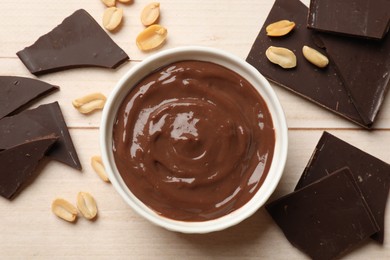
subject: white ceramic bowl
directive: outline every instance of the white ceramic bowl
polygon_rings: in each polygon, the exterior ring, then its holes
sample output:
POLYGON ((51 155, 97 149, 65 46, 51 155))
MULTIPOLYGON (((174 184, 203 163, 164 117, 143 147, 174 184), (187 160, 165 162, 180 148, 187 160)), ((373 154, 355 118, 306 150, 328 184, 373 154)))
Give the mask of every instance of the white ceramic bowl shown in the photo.
POLYGON ((275 189, 283 173, 287 155, 288 141, 286 120, 282 108, 276 95, 267 80, 254 68, 243 60, 228 53, 219 50, 206 47, 180 47, 159 52, 149 57, 129 70, 119 81, 110 95, 103 110, 100 132, 100 143, 102 151, 102 159, 110 180, 113 186, 122 197, 131 207, 135 211, 153 223, 170 230, 186 233, 206 233, 221 230, 237 224, 251 215, 259 209, 267 200, 275 189), (116 167, 112 150, 112 137, 114 120, 118 109, 123 100, 133 86, 145 76, 158 68, 180 60, 196 60, 212 62, 226 67, 238 73, 252 84, 264 99, 267 105, 272 117, 275 130, 276 140, 274 154, 271 166, 267 176, 264 182, 253 198, 240 208, 222 217, 208 221, 196 222, 190 222, 174 220, 163 217, 157 214, 133 195, 122 179, 116 167))

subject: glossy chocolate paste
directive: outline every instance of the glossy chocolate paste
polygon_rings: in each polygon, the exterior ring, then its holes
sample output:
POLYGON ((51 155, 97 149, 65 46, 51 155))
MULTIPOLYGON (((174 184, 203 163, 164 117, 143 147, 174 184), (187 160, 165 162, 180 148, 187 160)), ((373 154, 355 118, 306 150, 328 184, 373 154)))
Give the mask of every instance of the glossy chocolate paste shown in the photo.
POLYGON ((113 149, 116 165, 124 181, 134 195, 146 205, 159 214, 170 219, 189 221, 205 221, 223 216, 241 207, 252 198, 263 182, 269 170, 274 152, 275 136, 272 119, 265 102, 251 84, 235 72, 214 63, 199 61, 180 61, 161 68, 142 79, 128 94, 118 110, 113 131, 113 149))

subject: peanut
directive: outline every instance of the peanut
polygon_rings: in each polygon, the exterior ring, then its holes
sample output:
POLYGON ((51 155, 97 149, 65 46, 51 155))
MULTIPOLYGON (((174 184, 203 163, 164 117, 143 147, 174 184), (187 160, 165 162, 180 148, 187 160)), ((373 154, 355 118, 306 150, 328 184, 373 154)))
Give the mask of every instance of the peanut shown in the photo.
POLYGON ((144 26, 148 26, 153 24, 158 20, 160 13, 160 3, 156 2, 153 2, 145 6, 141 13, 141 21, 144 26))
POLYGON ((268 36, 275 36, 273 37, 283 36, 287 34, 295 27, 295 23, 291 21, 285 20, 280 20, 280 21, 270 24, 266 27, 266 31, 268 36))
POLYGON ((291 51, 288 49, 280 47, 270 46, 266 51, 266 57, 267 57, 269 61, 282 67, 286 69, 295 67, 297 63, 295 54, 291 51))
POLYGON ((326 67, 329 63, 329 61, 327 57, 318 51, 312 48, 305 45, 304 47, 303 45, 302 51, 305 58, 310 62, 320 68, 322 68, 326 67))
POLYGON ((106 9, 103 16, 103 25, 107 30, 112 31, 116 29, 120 24, 122 20, 123 14, 123 9, 115 7, 110 7, 106 9))
POLYGON ((115 6, 115 0, 101 0, 107 7, 111 7, 115 6))
POLYGON ((69 222, 73 222, 76 220, 77 214, 77 210, 75 206, 74 206, 69 202, 61 198, 58 198, 52 202, 51 208, 53 213, 57 216, 69 222))
POLYGON ((103 94, 99 93, 93 93, 80 98, 76 99, 72 102, 73 106, 80 112, 84 114, 86 114, 90 113, 95 110, 100 109, 101 109, 105 106, 106 98, 103 94))
POLYGON ((155 24, 148 27, 138 35, 136 39, 136 43, 139 49, 143 51, 148 51, 157 48, 162 45, 165 41, 167 37, 167 29, 162 26, 158 24, 155 24))
POLYGON ((119 2, 127 4, 128 3, 132 2, 132 0, 118 0, 119 2))
POLYGON ((109 178, 108 178, 100 156, 93 156, 91 159, 91 164, 93 168, 98 175, 102 180, 106 182, 110 182, 109 178))
POLYGON ((95 200, 92 196, 92 195, 86 192, 79 192, 77 196, 77 207, 84 217, 90 220, 95 218, 97 214, 97 206, 95 200))

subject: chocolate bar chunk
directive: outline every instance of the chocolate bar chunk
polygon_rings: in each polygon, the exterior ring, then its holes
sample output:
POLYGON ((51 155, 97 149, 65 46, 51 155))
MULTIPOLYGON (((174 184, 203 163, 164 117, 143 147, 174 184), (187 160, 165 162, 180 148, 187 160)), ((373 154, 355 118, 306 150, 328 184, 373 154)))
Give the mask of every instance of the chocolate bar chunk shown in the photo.
POLYGON ((14 198, 25 186, 28 183, 34 178, 34 173, 39 163, 44 157, 48 149, 56 142, 57 138, 53 135, 48 135, 50 136, 41 137, 37 139, 20 144, 0 152, 0 163, 1 167, 0 176, 0 195, 8 199, 14 198))
POLYGON ((348 168, 344 168, 323 178, 322 179, 266 205, 266 209, 281 229, 290 243, 308 255, 313 259, 333 259, 339 257, 379 230, 377 225, 368 206, 348 168))
POLYGON ((390 15, 390 1, 386 0, 311 0, 310 5, 308 19, 308 27, 317 30, 367 38, 378 39, 382 39, 389 29, 390 15))
MULTIPOLYGON (((389 88, 390 76, 390 34, 387 34, 383 40, 379 41, 369 41, 369 40, 338 36, 321 33, 318 36, 324 45, 329 57, 334 63, 337 71, 344 84, 344 86, 351 97, 353 103, 367 126, 374 122, 389 88)), ((390 14, 390 9, 387 10, 390 14)))
POLYGON ((329 64, 325 69, 319 69, 307 61, 302 54, 302 47, 305 45, 315 48, 315 44, 313 40, 314 35, 313 31, 306 28, 308 8, 298 0, 276 0, 267 18, 254 43, 246 60, 268 79, 322 106, 339 114, 360 125, 367 127, 354 106, 345 89, 341 80, 338 76, 333 64, 329 64), (288 48, 294 52, 297 58, 297 67, 286 70, 268 61, 265 55, 265 51, 270 46, 275 46, 288 48), (290 20, 296 23, 294 30, 287 35, 282 37, 267 37, 265 28, 268 24, 285 19, 290 20))
POLYGON ((330 173, 345 166, 350 168, 353 176, 356 181, 373 213, 376 221, 379 225, 380 231, 371 237, 379 243, 383 243, 385 226, 384 224, 385 216, 385 210, 389 193, 390 185, 390 165, 372 156, 328 133, 324 132, 318 143, 310 161, 306 167, 295 189, 298 190, 326 176, 330 173))
POLYGON ((49 134, 54 133, 58 136, 58 140, 49 151, 47 155, 51 158, 77 169, 81 169, 81 165, 60 108, 58 102, 42 105, 34 109, 24 111, 11 117, 6 117, 0 120, 0 149, 7 149, 19 144, 21 144, 29 140, 44 136, 49 134))
POLYGON ((58 87, 44 82, 39 80, 29 78, 12 76, 0 76, 0 119, 17 111, 26 106, 40 97, 50 92, 58 89, 58 87))
POLYGON ((18 56, 33 75, 39 75, 56 71, 73 68, 90 66, 111 68, 115 68, 129 59, 128 55, 117 45, 97 23, 89 13, 81 8, 68 17, 59 25, 47 34, 42 36, 32 45, 17 53, 18 56))

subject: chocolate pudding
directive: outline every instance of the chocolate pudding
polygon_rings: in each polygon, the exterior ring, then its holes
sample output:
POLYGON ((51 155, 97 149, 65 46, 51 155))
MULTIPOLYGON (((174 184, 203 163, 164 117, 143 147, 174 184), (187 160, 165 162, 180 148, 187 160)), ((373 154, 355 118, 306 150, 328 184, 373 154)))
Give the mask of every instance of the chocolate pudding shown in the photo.
POLYGON ((190 60, 172 63, 149 74, 133 87, 119 107, 113 129, 113 152, 116 165, 121 176, 132 193, 142 202, 160 215, 170 219, 186 221, 206 221, 221 217, 241 207, 251 199, 259 189, 267 176, 273 157, 275 142, 275 133, 271 116, 264 100, 250 83, 238 74, 222 66, 208 62, 190 60))

